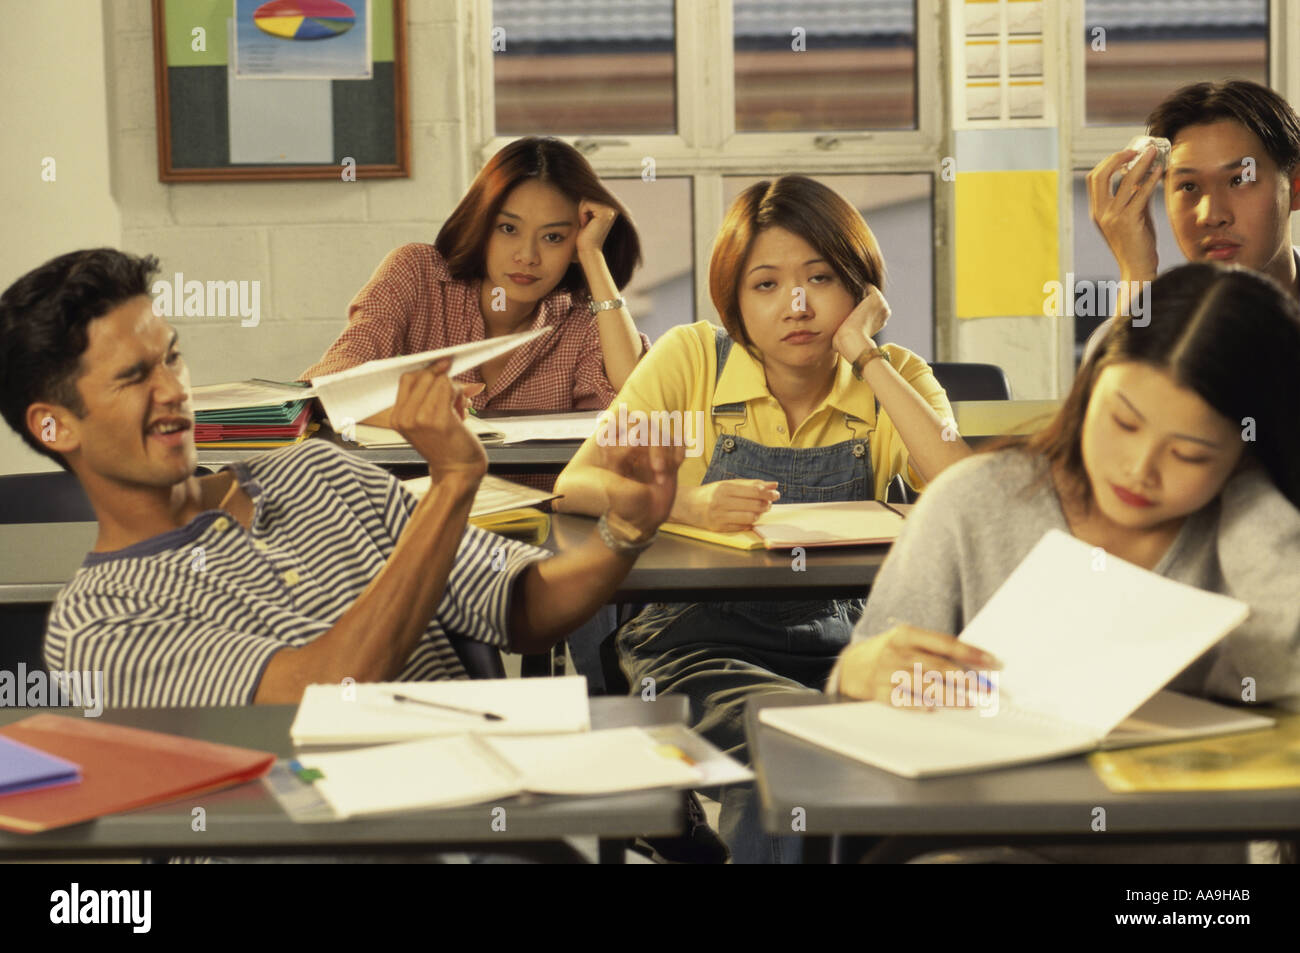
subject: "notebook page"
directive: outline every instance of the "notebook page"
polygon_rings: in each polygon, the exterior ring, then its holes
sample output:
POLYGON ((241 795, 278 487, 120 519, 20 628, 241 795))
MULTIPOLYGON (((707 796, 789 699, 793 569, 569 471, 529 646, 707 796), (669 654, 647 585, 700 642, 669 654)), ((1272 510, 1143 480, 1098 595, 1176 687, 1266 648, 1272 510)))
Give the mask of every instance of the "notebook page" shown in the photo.
POLYGON ((1236 600, 1179 583, 1135 566, 1055 529, 1046 534, 962 632, 961 639, 996 655, 1004 665, 996 677, 997 686, 1017 707, 1088 727, 1099 740, 1177 674, 1246 618, 1249 607, 1236 600))
POLYGON ((525 790, 547 794, 605 794, 662 787, 691 787, 701 780, 699 771, 640 728, 627 727, 570 735, 517 738, 496 737, 484 738, 484 742, 517 770, 525 790))
POLYGON ((754 530, 763 538, 769 548, 827 545, 849 545, 857 543, 894 541, 901 531, 904 519, 876 501, 846 501, 840 502, 805 504, 777 504, 756 520, 754 530))
POLYGON ((350 751, 304 755, 299 759, 304 767, 322 771, 323 777, 314 784, 339 817, 346 817, 471 804, 518 794, 521 790, 518 776, 483 747, 473 736, 460 736, 379 746, 350 751))
POLYGON ((585 676, 538 679, 499 679, 355 684, 351 686, 315 685, 307 687, 290 732, 295 745, 375 744, 473 731, 494 734, 538 734, 588 731, 591 726, 585 676), (502 716, 501 722, 392 700, 394 693, 502 716))
POLYGON ((975 708, 943 708, 930 712, 915 711, 874 701, 762 709, 760 719, 763 723, 845 756, 905 777, 918 778, 968 772, 1041 760, 1090 750, 1096 741, 1083 730, 1005 708, 989 718, 975 708))

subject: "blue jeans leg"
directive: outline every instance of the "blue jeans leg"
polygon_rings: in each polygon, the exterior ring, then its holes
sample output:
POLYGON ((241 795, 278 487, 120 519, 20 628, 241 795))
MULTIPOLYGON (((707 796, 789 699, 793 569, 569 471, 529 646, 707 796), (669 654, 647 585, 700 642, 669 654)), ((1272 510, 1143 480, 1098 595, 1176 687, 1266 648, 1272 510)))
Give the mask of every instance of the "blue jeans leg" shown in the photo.
POLYGON ((722 793, 722 811, 719 819, 720 835, 731 850, 733 864, 802 863, 803 840, 795 835, 773 836, 764 831, 761 820, 759 795, 753 784, 731 786, 722 793))

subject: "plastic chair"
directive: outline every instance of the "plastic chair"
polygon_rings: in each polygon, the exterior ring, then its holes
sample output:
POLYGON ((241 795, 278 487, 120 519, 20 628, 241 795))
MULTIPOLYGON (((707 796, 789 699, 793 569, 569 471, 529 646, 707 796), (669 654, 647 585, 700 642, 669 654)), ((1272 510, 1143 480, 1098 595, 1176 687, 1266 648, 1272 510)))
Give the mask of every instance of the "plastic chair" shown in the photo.
POLYGON ((949 401, 1011 400, 1011 388, 1003 370, 996 365, 980 363, 955 363, 935 362, 930 365, 936 378, 945 391, 949 401))

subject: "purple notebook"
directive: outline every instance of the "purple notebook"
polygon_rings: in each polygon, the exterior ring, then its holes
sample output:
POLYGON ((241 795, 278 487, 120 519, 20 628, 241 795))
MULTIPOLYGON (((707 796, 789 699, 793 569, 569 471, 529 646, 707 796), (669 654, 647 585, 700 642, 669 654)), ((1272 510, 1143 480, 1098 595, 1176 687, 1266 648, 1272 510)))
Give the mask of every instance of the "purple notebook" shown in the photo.
POLYGON ((80 768, 77 764, 0 736, 0 796, 43 788, 75 783, 81 781, 80 768))

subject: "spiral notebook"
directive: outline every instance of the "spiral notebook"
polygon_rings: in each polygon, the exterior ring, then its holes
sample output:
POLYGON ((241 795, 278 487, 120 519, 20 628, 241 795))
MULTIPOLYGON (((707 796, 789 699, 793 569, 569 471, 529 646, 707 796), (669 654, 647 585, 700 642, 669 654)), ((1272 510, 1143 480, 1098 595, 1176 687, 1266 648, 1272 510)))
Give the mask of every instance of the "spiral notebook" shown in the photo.
MULTIPOLYGON (((906 696, 877 701, 763 710, 760 720, 787 733, 905 777, 918 778, 989 769, 1080 753, 1094 749, 1271 727, 1271 719, 1159 690, 1245 619, 1249 611, 1245 603, 1173 581, 1104 553, 1056 529, 1046 534, 962 632, 961 639, 991 653, 1003 663, 1001 671, 986 673, 983 686, 973 678, 944 691, 948 705, 958 700, 958 687, 973 707, 949 707, 925 714, 906 709, 906 696)), ((901 672, 891 682, 925 698, 928 672, 901 672)))

